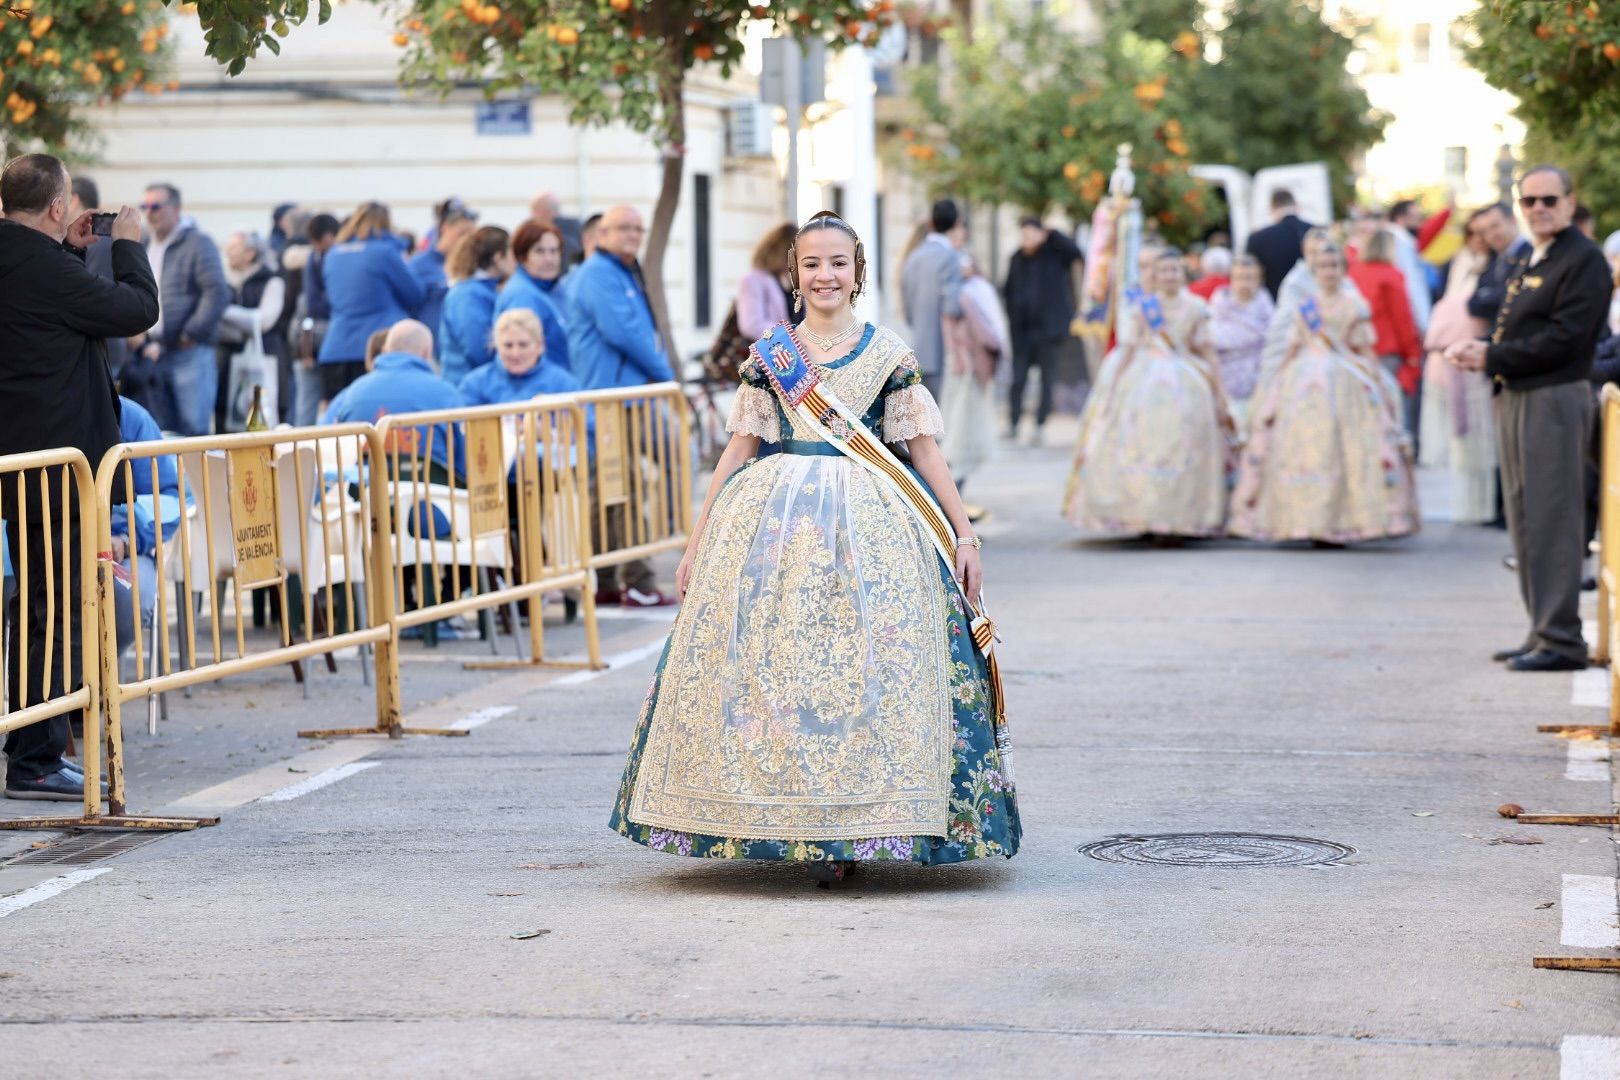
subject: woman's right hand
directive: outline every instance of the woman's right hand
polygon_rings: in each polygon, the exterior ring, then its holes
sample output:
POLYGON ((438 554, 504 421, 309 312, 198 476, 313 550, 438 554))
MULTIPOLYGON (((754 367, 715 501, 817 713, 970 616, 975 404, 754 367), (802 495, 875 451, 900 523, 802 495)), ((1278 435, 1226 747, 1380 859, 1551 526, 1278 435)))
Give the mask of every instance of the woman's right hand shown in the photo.
POLYGON ((689 545, 680 562, 676 574, 676 587, 679 596, 684 599, 687 593, 695 557, 695 545, 689 545))

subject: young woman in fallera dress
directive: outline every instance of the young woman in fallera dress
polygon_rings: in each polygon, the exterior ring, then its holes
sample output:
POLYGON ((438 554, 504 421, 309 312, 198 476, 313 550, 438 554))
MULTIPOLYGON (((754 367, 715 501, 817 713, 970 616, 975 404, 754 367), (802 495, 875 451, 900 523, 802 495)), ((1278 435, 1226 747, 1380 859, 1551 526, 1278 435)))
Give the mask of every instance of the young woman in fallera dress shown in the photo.
POLYGON ((685 601, 643 704, 610 825, 636 843, 678 855, 805 862, 825 884, 866 859, 944 863, 1016 853, 1021 829, 1008 766, 998 678, 982 649, 989 626, 976 616, 982 577, 979 547, 935 438, 944 426, 910 349, 891 330, 858 321, 852 308, 865 282, 865 249, 843 219, 823 212, 799 229, 790 265, 806 318, 797 332, 773 327, 741 369, 742 383, 728 428, 731 433, 676 577, 685 601), (760 443, 780 441, 784 452, 759 459, 760 443), (788 381, 801 388, 820 379, 803 406, 788 381))

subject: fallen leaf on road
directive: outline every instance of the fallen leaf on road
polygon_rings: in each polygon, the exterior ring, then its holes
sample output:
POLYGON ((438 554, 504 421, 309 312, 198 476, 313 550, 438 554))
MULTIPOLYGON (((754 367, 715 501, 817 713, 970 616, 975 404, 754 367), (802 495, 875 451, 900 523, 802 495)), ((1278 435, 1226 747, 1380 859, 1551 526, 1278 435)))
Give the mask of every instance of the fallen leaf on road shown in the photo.
POLYGON ((1516 1009, 1522 1009, 1522 1002, 1516 999, 1503 1003, 1508 1007, 1516 1009))
POLYGON ((1536 905, 1536 910, 1542 910, 1549 909, 1555 906, 1555 902, 1549 901, 1536 905))
POLYGON ((1411 813, 1413 817, 1427 817, 1434 816, 1435 811, 1420 811, 1411 813))
POLYGON ((288 772, 291 773, 300 774, 307 773, 308 770, 291 767, 288 767, 288 772))
POLYGON ((21 973, 17 972, 0 972, 0 980, 10 979, 20 977, 21 973))
POLYGON ((30 844, 30 849, 42 849, 49 846, 49 841, 37 841, 30 844))
POLYGON ((512 934, 511 938, 517 940, 524 940, 537 938, 548 934, 552 931, 548 929, 537 929, 533 930, 521 931, 512 934))
POLYGON ((1491 845, 1537 845, 1544 844, 1544 840, 1534 837, 1515 836, 1511 837, 1496 837, 1487 842, 1491 845))
POLYGON ((492 892, 487 895, 495 897, 513 897, 525 895, 523 892, 492 892))

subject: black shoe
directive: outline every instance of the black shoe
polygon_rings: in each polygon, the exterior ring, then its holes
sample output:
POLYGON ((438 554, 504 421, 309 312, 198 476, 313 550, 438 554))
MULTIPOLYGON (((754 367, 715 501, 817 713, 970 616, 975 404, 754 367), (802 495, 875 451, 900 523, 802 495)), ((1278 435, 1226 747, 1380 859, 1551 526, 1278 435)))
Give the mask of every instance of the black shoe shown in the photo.
POLYGON ((1510 660, 1508 665, 1511 670, 1547 672, 1584 670, 1589 666, 1586 660, 1579 660, 1545 649, 1538 649, 1510 660))
POLYGON ((1499 650, 1491 655, 1494 662, 1508 662, 1528 654, 1533 651, 1531 647, 1525 646, 1499 650))
POLYGON ((1586 592, 1591 592, 1596 591, 1598 584, 1595 577, 1587 577, 1582 579, 1581 587, 1581 591, 1586 592))
POLYGON ((83 800, 83 777, 63 770, 58 770, 37 778, 25 779, 8 775, 5 787, 6 798, 46 801, 73 802, 83 800))
MULTIPOLYGON (((59 771, 63 772, 78 780, 82 784, 84 776, 83 767, 78 763, 62 758, 59 765, 59 771)), ((99 784, 100 790, 103 795, 107 794, 108 788, 108 783, 107 779, 102 779, 99 784)))
POLYGON ((577 620, 579 609, 579 599, 572 595, 564 595, 564 603, 565 623, 571 625, 577 620))

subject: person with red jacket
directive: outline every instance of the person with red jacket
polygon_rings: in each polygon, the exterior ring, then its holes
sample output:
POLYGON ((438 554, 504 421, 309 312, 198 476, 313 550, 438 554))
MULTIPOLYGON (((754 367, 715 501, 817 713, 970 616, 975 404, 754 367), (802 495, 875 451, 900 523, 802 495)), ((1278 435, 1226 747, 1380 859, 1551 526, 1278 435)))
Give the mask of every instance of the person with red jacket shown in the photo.
POLYGON ((1359 259, 1350 266, 1350 277, 1370 307, 1372 324, 1376 333, 1375 352, 1402 389, 1404 423, 1416 446, 1420 407, 1422 343, 1411 309, 1404 276, 1394 263, 1396 256, 1394 237, 1381 228, 1368 239, 1359 259))

